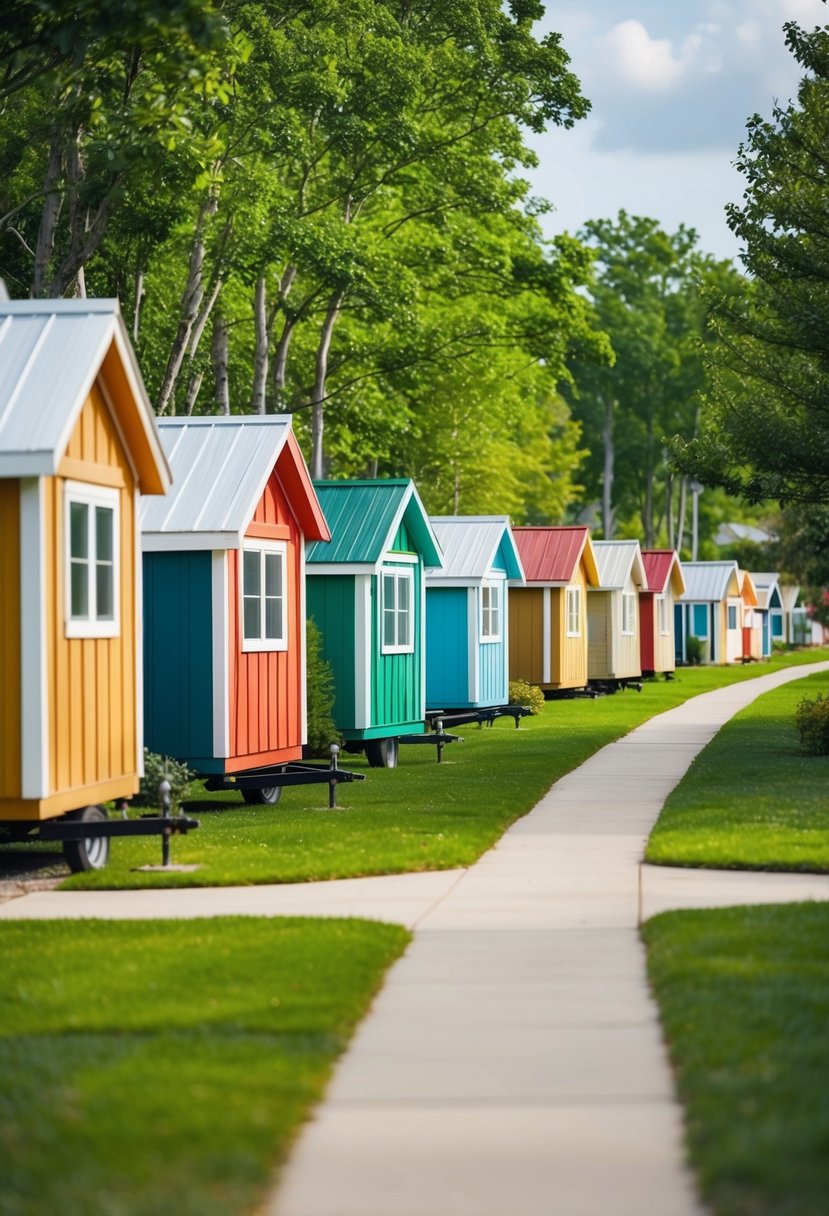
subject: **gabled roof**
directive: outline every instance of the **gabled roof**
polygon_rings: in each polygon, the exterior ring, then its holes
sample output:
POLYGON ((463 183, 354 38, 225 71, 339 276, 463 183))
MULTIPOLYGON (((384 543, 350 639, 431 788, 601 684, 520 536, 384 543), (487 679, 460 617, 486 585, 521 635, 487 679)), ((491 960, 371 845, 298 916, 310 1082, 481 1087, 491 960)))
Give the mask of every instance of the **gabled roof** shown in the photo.
POLYGON ((738 574, 740 587, 740 594, 745 604, 752 606, 758 606, 758 597, 752 577, 747 571, 739 570, 738 574))
POLYGON ((642 557, 647 583, 648 590, 659 595, 664 595, 668 587, 669 581, 676 596, 681 596, 685 589, 685 581, 683 575, 683 569, 676 551, 671 549, 663 550, 642 550, 642 557))
POLYGON ((757 606, 762 609, 767 609, 771 607, 775 592, 780 606, 783 604, 782 592, 779 582, 779 575, 775 572, 752 572, 751 575, 757 595, 757 606))
POLYGON ((588 584, 599 586, 599 580, 594 551, 588 527, 584 526, 525 526, 514 528, 513 532, 527 583, 565 586, 573 580, 581 560, 585 563, 588 584))
POLYGON ((625 588, 631 579, 642 590, 648 590, 648 586, 639 542, 635 540, 605 540, 593 542, 599 576, 599 589, 604 590, 619 590, 625 588))
POLYGON ((426 565, 441 567, 444 561, 441 549, 414 484, 410 479, 316 481, 314 485, 331 531, 331 544, 325 545, 313 544, 307 551, 308 567, 333 566, 368 572, 377 570, 403 524, 426 565))
POLYGON ((785 612, 790 612, 797 606, 800 594, 800 585, 792 584, 781 583, 780 587, 781 601, 785 612))
POLYGON ((427 573, 428 582, 458 581, 479 582, 487 576, 499 556, 508 578, 524 582, 524 573, 507 516, 431 516, 430 521, 445 557, 442 570, 427 573))
POLYGON ((170 472, 159 439, 153 413, 116 299, 0 301, 0 477, 55 475, 76 423, 96 379, 101 374, 142 493, 163 495, 170 485, 170 472))
POLYGON ((173 489, 166 499, 142 504, 142 541, 144 550, 211 549, 239 548, 274 467, 305 538, 324 540, 330 535, 296 439, 292 433, 290 416, 245 416, 159 419, 160 436, 174 475, 173 489))
POLYGON ((713 561, 683 562, 683 572, 686 588, 680 599, 687 602, 720 602, 730 595, 735 597, 740 595, 740 585, 736 561, 717 562, 713 561))

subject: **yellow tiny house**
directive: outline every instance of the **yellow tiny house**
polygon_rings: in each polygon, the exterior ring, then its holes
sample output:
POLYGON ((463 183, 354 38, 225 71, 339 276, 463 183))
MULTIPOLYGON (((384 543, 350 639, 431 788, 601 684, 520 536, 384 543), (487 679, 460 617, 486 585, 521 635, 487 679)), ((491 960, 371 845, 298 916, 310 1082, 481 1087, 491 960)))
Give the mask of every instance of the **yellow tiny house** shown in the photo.
POLYGON ((142 768, 140 546, 137 506, 141 493, 164 493, 171 481, 150 407, 116 300, 49 300, 0 303, 0 678, 0 822, 44 820, 135 793, 142 768))

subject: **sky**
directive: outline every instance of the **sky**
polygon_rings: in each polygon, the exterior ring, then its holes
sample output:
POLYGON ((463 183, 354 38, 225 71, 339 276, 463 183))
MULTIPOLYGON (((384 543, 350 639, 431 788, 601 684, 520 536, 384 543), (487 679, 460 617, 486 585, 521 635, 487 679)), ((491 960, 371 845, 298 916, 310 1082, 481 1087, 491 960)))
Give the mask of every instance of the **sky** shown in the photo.
POLYGON ((726 225, 725 204, 740 201, 744 183, 733 165, 749 117, 756 112, 770 119, 774 103, 796 99, 800 69, 784 43, 783 23, 792 19, 807 28, 829 23, 829 6, 818 0, 550 0, 538 31, 557 30, 593 110, 570 130, 556 129, 530 139, 541 163, 530 175, 532 193, 552 201, 555 210, 540 220, 548 236, 564 231, 575 233, 589 219, 615 218, 619 211, 654 218, 670 233, 683 223, 699 232, 698 249, 719 258, 738 259, 739 244, 726 225))

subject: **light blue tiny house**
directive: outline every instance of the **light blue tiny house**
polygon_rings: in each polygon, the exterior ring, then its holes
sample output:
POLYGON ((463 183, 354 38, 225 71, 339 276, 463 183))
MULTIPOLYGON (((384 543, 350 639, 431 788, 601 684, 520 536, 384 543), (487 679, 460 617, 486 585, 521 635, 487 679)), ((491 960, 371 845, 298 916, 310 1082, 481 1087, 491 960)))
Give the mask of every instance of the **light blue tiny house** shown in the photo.
POLYGON ((508 699, 508 607, 507 580, 524 581, 524 573, 507 516, 432 516, 431 523, 444 554, 443 569, 426 570, 426 710, 476 709, 504 705, 508 699))
POLYGON ((444 558, 414 484, 410 479, 317 481, 314 485, 331 532, 331 543, 310 545, 307 555, 307 613, 321 632, 323 656, 331 665, 335 686, 334 721, 349 750, 364 750, 372 766, 393 766, 396 762, 398 736, 425 733, 425 566, 440 567, 444 558))

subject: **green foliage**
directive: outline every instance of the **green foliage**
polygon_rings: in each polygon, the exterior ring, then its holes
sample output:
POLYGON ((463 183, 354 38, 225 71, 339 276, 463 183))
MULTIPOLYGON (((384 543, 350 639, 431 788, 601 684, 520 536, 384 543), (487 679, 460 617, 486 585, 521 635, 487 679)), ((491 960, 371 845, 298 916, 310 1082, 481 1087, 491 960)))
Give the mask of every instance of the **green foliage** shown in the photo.
POLYGON ((515 680, 509 682, 509 689, 508 704, 519 705, 528 707, 534 715, 540 714, 546 704, 542 689, 523 680, 515 680))
POLYGON ((688 634, 685 640, 685 649, 687 662, 691 665, 698 665, 703 661, 705 649, 704 643, 702 639, 692 634, 688 634))
POLYGON ((829 698, 820 693, 814 698, 804 697, 797 706, 795 717, 795 727, 802 751, 809 755, 829 755, 829 698))
POLYGON ((139 793, 133 801, 136 805, 160 808, 159 785, 164 778, 171 784, 171 808, 175 810, 188 786, 196 775, 185 765, 172 758, 154 753, 144 748, 144 774, 140 781, 139 793))
POLYGON ((331 665, 322 656, 322 638, 313 618, 309 618, 306 624, 307 717, 308 752, 314 756, 330 757, 330 744, 340 742, 340 737, 332 716, 335 694, 334 680, 331 665))

